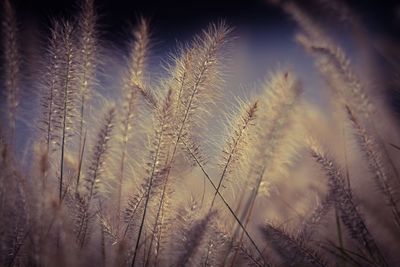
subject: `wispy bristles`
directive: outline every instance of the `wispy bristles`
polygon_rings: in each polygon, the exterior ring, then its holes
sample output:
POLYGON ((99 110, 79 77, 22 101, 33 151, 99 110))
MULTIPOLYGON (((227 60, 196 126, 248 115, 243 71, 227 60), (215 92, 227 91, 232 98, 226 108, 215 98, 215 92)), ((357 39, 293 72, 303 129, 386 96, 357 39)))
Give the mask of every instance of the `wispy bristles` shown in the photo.
MULTIPOLYGON (((185 137, 205 118, 201 108, 204 108, 206 104, 213 100, 214 90, 218 88, 219 84, 220 70, 220 60, 219 58, 222 48, 226 42, 227 36, 230 30, 223 22, 218 25, 212 24, 207 31, 204 31, 202 37, 197 37, 192 44, 192 48, 194 52, 193 65, 189 74, 191 78, 187 88, 182 89, 180 101, 181 99, 182 110, 177 109, 172 112, 173 116, 173 124, 174 128, 172 128, 173 141, 171 149, 171 154, 167 156, 169 159, 167 163, 165 179, 158 208, 155 224, 159 224, 160 215, 165 203, 169 179, 170 170, 171 166, 174 161, 178 146, 185 137)), ((178 88, 168 88, 168 94, 172 100, 177 99, 171 95, 180 94, 175 90, 181 90, 178 86, 178 88)), ((180 107, 180 105, 171 103, 171 107, 180 107)), ((135 257, 132 263, 134 263, 135 257)))
POLYGON ((178 61, 178 64, 182 64, 181 69, 174 75, 178 75, 177 79, 181 82, 174 89, 174 94, 180 96, 177 104, 179 108, 176 112, 178 140, 193 128, 200 125, 207 113, 204 109, 207 104, 213 103, 216 95, 218 95, 218 90, 221 85, 222 74, 221 69, 221 54, 225 46, 228 42, 228 36, 231 29, 223 23, 217 25, 211 24, 206 32, 205 30, 202 35, 196 37, 192 43, 187 53, 182 56, 189 58, 183 58, 183 62, 178 61))
POLYGON ((56 131, 54 131, 55 140, 56 144, 60 146, 61 153, 60 158, 60 174, 59 197, 60 203, 62 198, 63 192, 62 192, 64 173, 64 164, 66 147, 70 140, 75 134, 76 125, 74 123, 74 118, 76 117, 77 107, 77 89, 76 85, 77 79, 77 54, 73 35, 74 27, 68 22, 64 22, 59 29, 60 33, 62 46, 60 58, 60 71, 57 77, 60 79, 61 89, 57 92, 54 103, 55 109, 55 114, 53 122, 56 131))
POLYGON ((41 93, 41 97, 42 115, 39 127, 43 133, 43 140, 46 145, 47 153, 49 153, 51 143, 55 141, 55 132, 54 117, 57 114, 56 109, 55 102, 57 95, 61 90, 61 84, 60 73, 62 53, 62 38, 60 29, 61 25, 55 20, 51 29, 51 35, 47 50, 45 63, 45 69, 42 92, 41 93))
POLYGON ((303 47, 315 55, 316 63, 319 70, 324 76, 328 83, 334 91, 344 103, 350 106, 365 118, 371 118, 371 114, 373 114, 375 109, 368 96, 366 90, 363 85, 357 74, 354 72, 349 60, 341 48, 333 43, 329 43, 324 40, 320 41, 314 41, 306 36, 304 35, 298 35, 297 40, 303 47))
POLYGON ((133 34, 134 40, 131 42, 128 60, 128 64, 125 77, 123 79, 123 107, 121 123, 122 122, 122 144, 124 147, 128 143, 131 132, 133 119, 137 111, 136 109, 138 93, 144 86, 144 76, 149 46, 149 34, 148 23, 145 19, 141 18, 136 29, 134 30, 133 34))
POLYGON ((257 122, 257 135, 253 145, 254 147, 252 158, 252 166, 248 175, 250 179, 262 179, 263 174, 262 171, 266 167, 267 174, 273 168, 275 163, 280 161, 274 161, 281 143, 285 136, 285 132, 291 125, 296 105, 302 90, 300 82, 292 72, 281 71, 272 74, 270 80, 268 80, 264 88, 264 92, 261 96, 259 115, 257 122))
POLYGON ((149 29, 149 23, 145 18, 141 17, 138 22, 138 26, 136 28, 133 32, 134 43, 133 41, 131 44, 130 54, 129 58, 128 67, 129 71, 130 85, 136 85, 140 87, 143 85, 144 74, 146 61, 149 51, 149 44, 150 40, 149 29))
POLYGON ((145 81, 145 72, 147 60, 149 52, 150 40, 149 21, 141 17, 138 22, 138 24, 132 33, 133 39, 129 45, 129 55, 127 59, 127 70, 123 82, 123 92, 125 99, 124 108, 127 115, 132 108, 131 106, 130 106, 138 94, 142 95, 148 103, 154 106, 156 105, 155 98, 152 93, 146 86, 145 81))
POLYGON ((212 211, 207 214, 204 218, 195 221, 184 237, 184 245, 181 250, 181 255, 177 258, 176 266, 185 266, 189 263, 191 258, 196 255, 196 251, 201 243, 201 242, 207 231, 209 223, 216 215, 216 211, 212 211))
MULTIPOLYGON (((280 150, 282 146, 283 140, 287 140, 287 132, 291 125, 297 101, 301 91, 300 83, 293 73, 280 71, 272 74, 270 78, 264 86, 264 91, 261 97, 259 111, 259 115, 256 120, 256 134, 249 146, 251 149, 249 155, 249 164, 245 178, 247 184, 252 190, 250 195, 245 202, 241 217, 245 222, 245 227, 250 220, 255 202, 257 197, 260 193, 264 195, 268 194, 269 187, 261 187, 266 183, 264 175, 272 173, 275 169, 280 167, 283 156, 280 150)), ((241 228, 236 228, 235 237, 241 228)), ((243 237, 243 232, 239 242, 241 244, 243 237)), ((242 195, 246 193, 243 189, 242 195)))
POLYGON ((328 266, 326 262, 314 251, 306 246, 302 242, 283 230, 270 224, 267 224, 260 229, 266 242, 270 243, 275 249, 277 253, 281 255, 281 259, 285 264, 285 266, 315 266, 324 267, 328 266))
POLYGON ((123 219, 125 224, 124 227, 122 234, 121 232, 120 240, 123 241, 131 231, 137 219, 142 211, 143 201, 145 199, 146 195, 146 187, 140 187, 137 193, 134 194, 130 196, 126 207, 124 211, 124 217, 123 219))
POLYGON ((114 125, 115 109, 116 108, 112 107, 105 113, 103 124, 101 128, 98 133, 97 139, 94 147, 93 152, 92 160, 89 166, 87 177, 87 183, 86 188, 89 193, 88 199, 91 199, 93 195, 95 195, 96 191, 103 168, 105 161, 106 154, 109 147, 108 143, 109 143, 114 125))
POLYGON ((304 241, 304 242, 310 240, 314 231, 317 229, 315 229, 321 222, 321 221, 331 209, 334 203, 334 199, 332 199, 332 195, 328 194, 317 206, 308 218, 305 219, 299 229, 297 235, 297 239, 304 241))
POLYGON ((366 129, 364 129, 355 116, 352 112, 350 108, 346 106, 347 113, 349 118, 352 123, 355 130, 355 134, 366 159, 371 173, 372 173, 378 187, 381 190, 382 194, 386 199, 388 205, 391 209, 395 222, 400 227, 400 214, 398 206, 394 195, 394 191, 390 183, 390 174, 394 174, 388 172, 383 164, 382 157, 384 154, 381 155, 379 152, 380 151, 374 138, 367 133, 366 129))
POLYGON ((243 154, 251 136, 251 129, 254 125, 254 121, 256 118, 256 114, 258 106, 258 101, 254 101, 253 103, 249 104, 243 103, 240 108, 240 109, 236 118, 228 122, 233 124, 230 128, 230 134, 227 138, 227 140, 223 149, 223 155, 221 160, 222 172, 218 182, 215 194, 211 204, 211 208, 212 207, 220 188, 223 184, 224 180, 229 176, 233 169, 240 166, 240 161, 243 160, 243 154))
POLYGON ((360 79, 351 66, 350 61, 340 46, 325 33, 323 29, 319 26, 317 21, 313 20, 310 15, 306 12, 296 3, 292 1, 285 1, 281 6, 288 14, 292 16, 299 25, 304 33, 297 36, 297 40, 302 46, 316 57, 316 64, 318 69, 322 74, 332 88, 347 105, 352 105, 353 109, 361 113, 368 119, 374 111, 374 107, 368 97, 367 92, 360 79))
MULTIPOLYGON (((141 217, 139 231, 134 251, 134 255, 132 260, 131 265, 134 266, 136 259, 147 213, 148 212, 150 199, 161 192, 157 191, 162 187, 162 189, 159 208, 157 213, 159 214, 163 205, 164 195, 166 188, 166 181, 170 166, 167 161, 169 148, 171 143, 172 133, 172 126, 171 122, 172 116, 172 92, 170 89, 164 98, 162 105, 158 106, 154 112, 154 135, 150 136, 150 142, 149 147, 150 157, 146 163, 145 173, 146 177, 142 186, 145 188, 145 196, 143 212, 141 217)), ((158 215, 154 224, 158 226, 158 215)))
POLYGON ((90 96, 95 80, 95 72, 97 64, 98 48, 97 16, 95 12, 93 4, 94 0, 84 0, 81 13, 79 20, 79 43, 80 61, 79 59, 81 73, 80 74, 80 83, 81 105, 85 106, 87 98, 90 96))
POLYGON ((93 199, 97 194, 101 176, 103 171, 106 157, 109 146, 109 142, 114 124, 115 108, 111 107, 106 113, 104 117, 104 121, 98 133, 96 142, 93 151, 92 159, 87 171, 86 184, 85 183, 86 190, 82 196, 77 193, 74 197, 79 208, 78 211, 77 236, 77 240, 82 248, 85 244, 85 243, 89 229, 89 224, 91 217, 91 203, 93 199))
MULTIPOLYGON (((53 53, 60 52, 60 55, 53 55, 59 57, 59 71, 54 78, 59 80, 60 86, 60 90, 58 90, 54 100, 55 111, 55 115, 53 118, 53 125, 58 131, 55 137, 62 138, 69 138, 76 134, 75 133, 76 125, 74 125, 74 119, 76 118, 77 110, 77 77, 78 73, 77 64, 77 52, 75 47, 73 34, 74 28, 69 22, 64 22, 61 24, 54 23, 54 31, 58 30, 60 38, 56 40, 61 42, 61 49, 53 51, 53 53)), ((55 142, 59 145, 64 145, 59 142, 55 142)), ((57 33, 55 32, 52 34, 57 35, 57 33)), ((53 48, 58 48, 58 46, 53 48)))
POLYGON ((142 88, 144 85, 144 75, 149 43, 149 34, 148 23, 145 19, 141 18, 137 27, 133 33, 134 40, 132 41, 131 46, 126 73, 123 79, 123 104, 122 109, 120 112, 121 119, 119 124, 120 126, 120 132, 119 137, 121 144, 121 152, 117 177, 116 200, 116 211, 117 231, 119 231, 121 206, 123 186, 125 174, 128 164, 128 147, 130 144, 130 139, 135 131, 133 126, 138 112, 137 106, 138 104, 138 88, 142 88))
MULTIPOLYGON (((78 148, 79 161, 81 165, 84 148, 82 147, 85 140, 85 127, 88 110, 90 110, 90 102, 89 102, 96 79, 96 72, 97 62, 99 57, 98 48, 97 16, 94 9, 94 0, 84 0, 80 16, 78 20, 78 45, 79 55, 78 66, 79 70, 78 85, 78 92, 80 104, 80 108, 78 132, 78 139, 79 137, 78 148)), ((77 189, 79 185, 80 167, 79 168, 77 178, 77 189)))
POLYGON ((309 149, 310 147, 310 152, 315 161, 321 165, 321 167, 325 172, 328 179, 329 192, 334 199, 336 205, 340 211, 341 218, 351 237, 358 242, 361 247, 366 249, 367 253, 371 256, 371 259, 387 267, 387 265, 382 255, 363 218, 357 209, 352 197, 351 191, 345 187, 343 176, 336 164, 322 152, 318 145, 312 140, 309 149))

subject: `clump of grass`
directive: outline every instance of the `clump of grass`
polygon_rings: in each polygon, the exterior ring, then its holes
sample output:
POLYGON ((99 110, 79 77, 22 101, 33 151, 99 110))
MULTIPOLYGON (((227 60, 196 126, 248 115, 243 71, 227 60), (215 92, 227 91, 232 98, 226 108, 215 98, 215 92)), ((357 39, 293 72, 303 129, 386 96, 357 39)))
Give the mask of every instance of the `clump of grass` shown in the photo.
POLYGON ((396 224, 400 227, 400 215, 399 210, 397 206, 397 201, 395 200, 394 191, 389 180, 390 175, 383 165, 382 157, 379 153, 376 142, 366 131, 359 122, 349 107, 346 107, 346 110, 355 130, 355 134, 362 150, 368 163, 369 168, 371 173, 374 174, 374 178, 376 182, 378 187, 381 191, 383 196, 386 198, 387 204, 390 208, 392 212, 393 218, 396 224))
POLYGON ((325 172, 328 178, 329 191, 332 195, 339 210, 340 210, 341 218, 349 233, 352 238, 357 241, 360 246, 365 249, 367 254, 371 257, 371 260, 380 266, 388 266, 383 256, 367 226, 364 219, 359 212, 354 202, 350 189, 346 188, 343 175, 336 165, 336 163, 326 156, 316 144, 312 144, 310 147, 310 151, 312 156, 321 166, 325 172))
MULTIPOLYGON (((291 72, 285 72, 281 71, 273 74, 265 86, 265 91, 260 106, 259 117, 255 124, 258 126, 255 134, 256 136, 248 146, 252 146, 250 153, 250 160, 251 164, 248 169, 247 178, 246 182, 251 186, 252 190, 251 194, 245 203, 241 218, 244 222, 245 227, 249 224, 254 208, 257 196, 262 193, 265 194, 268 192, 262 192, 262 184, 268 177, 268 173, 273 171, 274 168, 277 168, 279 155, 279 146, 285 139, 285 132, 290 128, 291 122, 298 98, 301 92, 300 85, 298 81, 291 72)), ((239 246, 241 245, 244 236, 244 232, 242 232, 239 239, 239 246)), ((237 253, 232 258, 232 265, 234 264, 237 253)), ((240 231, 240 227, 236 229, 235 236, 240 231)))
MULTIPOLYGON (((343 49, 300 3, 289 1, 276 1, 298 24, 302 33, 296 35, 297 42, 313 55, 316 67, 333 94, 326 95, 328 102, 340 103, 334 107, 349 123, 360 148, 345 147, 346 176, 335 153, 328 155, 313 139, 328 139, 326 147, 342 155, 340 143, 349 143, 348 137, 338 138, 335 130, 343 124, 332 118, 323 137, 319 136, 311 119, 304 121, 305 113, 309 111, 301 80, 295 70, 283 68, 272 73, 261 86, 259 94, 250 94, 232 103, 223 97, 226 73, 230 66, 225 59, 234 42, 234 30, 224 22, 212 24, 186 44, 180 45, 160 76, 149 67, 152 43, 150 22, 140 16, 133 31, 121 73, 118 89, 104 97, 98 80, 104 56, 96 6, 93 0, 83 0, 78 17, 69 21, 54 18, 38 65, 40 77, 32 77, 40 95, 39 104, 29 120, 39 132, 22 150, 15 141, 23 132, 16 125, 23 87, 20 82, 23 72, 20 30, 25 25, 18 25, 10 0, 5 0, 2 6, 3 73, 1 83, 5 90, 4 115, 0 128, 0 266, 198 266, 242 266, 246 264, 257 266, 391 266, 396 264, 399 238, 400 215, 398 207, 396 180, 396 162, 385 148, 386 139, 375 122, 382 104, 375 100, 343 49), (214 109, 222 107, 221 102, 235 112, 225 113, 223 126, 217 125, 212 131, 205 127, 214 123, 214 109), (359 169, 373 177, 379 190, 375 192, 359 169), (319 179, 312 159, 320 166, 327 179, 319 179), (383 200, 366 198, 359 188, 363 186, 367 194, 382 196, 383 200), (258 221, 278 217, 279 226, 258 221), (318 204, 309 200, 312 193, 323 198, 318 204), (219 143, 213 139, 220 133, 224 139, 219 143)), ((362 31, 362 24, 345 5, 335 2, 325 7, 343 14, 353 25, 356 32, 362 31)), ((330 107, 324 107, 319 114, 330 111, 330 107)))

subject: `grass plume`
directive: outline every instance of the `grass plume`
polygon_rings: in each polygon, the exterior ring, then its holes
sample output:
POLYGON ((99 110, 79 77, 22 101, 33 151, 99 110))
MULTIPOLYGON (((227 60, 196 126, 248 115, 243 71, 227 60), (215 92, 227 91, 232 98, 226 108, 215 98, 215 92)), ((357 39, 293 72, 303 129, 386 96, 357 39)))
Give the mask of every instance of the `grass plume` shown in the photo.
POLYGON ((121 202, 122 190, 124 179, 127 157, 127 148, 132 137, 134 119, 137 115, 138 95, 138 88, 142 88, 144 83, 145 62, 148 53, 149 39, 148 21, 143 18, 141 18, 136 30, 133 33, 134 40, 132 41, 130 54, 129 57, 127 74, 124 80, 123 88, 124 100, 123 109, 121 112, 121 156, 118 176, 117 193, 117 205, 116 210, 117 229, 119 229, 121 208, 121 202))
POLYGON ((312 156, 325 172, 328 179, 328 184, 330 192, 333 196, 336 204, 340 210, 341 218, 344 224, 349 232, 351 237, 358 242, 361 247, 365 248, 370 257, 380 266, 387 266, 386 262, 367 226, 364 219, 359 212, 353 200, 350 190, 346 188, 343 176, 341 172, 333 161, 324 154, 318 146, 313 143, 310 147, 310 152, 312 156))
MULTIPOLYGON (((78 20, 79 27, 78 32, 78 43, 79 58, 78 62, 79 74, 78 82, 79 92, 78 94, 80 99, 79 102, 80 108, 78 132, 79 144, 78 144, 80 159, 79 161, 81 165, 83 155, 84 147, 83 147, 85 127, 85 119, 87 110, 89 105, 88 103, 96 80, 96 71, 99 46, 98 43, 97 16, 94 7, 94 0, 85 0, 82 5, 82 8, 80 16, 78 20)), ((77 176, 76 187, 78 190, 81 172, 81 168, 79 166, 77 176)))
MULTIPOLYGON (((27 25, 27 15, 13 12, 23 7, 17 1, 3 0, 2 5, 1 89, 4 94, 0 121, 0 266, 334 266, 397 266, 400 240, 400 212, 398 208, 398 192, 396 124, 388 114, 391 105, 384 100, 383 90, 375 91, 368 76, 357 66, 358 58, 340 45, 340 38, 331 36, 328 28, 305 2, 274 0, 299 26, 300 33, 295 36, 297 43, 313 56, 316 72, 326 81, 327 93, 308 67, 307 58, 299 56, 303 63, 276 67, 274 71, 253 66, 261 58, 246 60, 247 51, 252 55, 251 39, 235 39, 245 28, 234 29, 223 21, 212 23, 193 38, 178 44, 166 59, 162 57, 169 42, 168 35, 160 42, 150 21, 139 16, 126 41, 103 32, 97 0, 83 0, 69 20, 54 18, 44 21, 47 31, 31 31, 43 20, 27 25), (257 87, 249 85, 261 73, 272 73, 257 87), (323 140, 324 148, 318 145, 312 138, 323 140), (321 179, 317 167, 325 173, 326 179, 321 179), (344 131, 349 126, 354 138, 344 131)), ((366 30, 347 5, 335 1, 328 3, 318 0, 315 8, 321 8, 321 17, 328 12, 342 13, 344 21, 333 17, 335 23, 353 24, 352 38, 345 41, 355 41, 370 60, 375 50, 360 40, 367 40, 366 30)), ((366 68, 385 78, 391 76, 384 71, 385 63, 368 60, 366 68)))

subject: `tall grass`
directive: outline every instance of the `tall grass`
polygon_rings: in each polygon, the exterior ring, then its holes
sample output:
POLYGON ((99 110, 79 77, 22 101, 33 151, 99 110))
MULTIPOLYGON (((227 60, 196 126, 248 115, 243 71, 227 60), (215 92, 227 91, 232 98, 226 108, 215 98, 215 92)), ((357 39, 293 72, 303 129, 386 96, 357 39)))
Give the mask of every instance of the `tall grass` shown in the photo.
MULTIPOLYGON (((307 8, 295 1, 272 1, 300 26, 295 40, 314 60, 316 70, 326 82, 325 107, 310 104, 307 86, 294 68, 284 67, 269 71, 258 91, 232 101, 225 97, 227 73, 232 66, 226 56, 233 52, 236 32, 226 22, 212 23, 188 42, 179 46, 168 60, 163 73, 154 72, 151 67, 152 25, 140 16, 127 41, 127 52, 119 62, 121 70, 113 80, 116 90, 107 87, 107 67, 102 63, 114 60, 109 54, 126 52, 106 47, 102 39, 100 21, 94 0, 83 0, 76 16, 69 20, 53 18, 47 35, 43 30, 42 53, 38 60, 24 62, 22 28, 11 0, 5 0, 2 6, 2 64, 1 85, 4 96, 0 128, 0 266, 349 266, 397 266, 400 237, 399 185, 396 131, 389 105, 384 101, 377 101, 377 94, 368 85, 368 81, 340 44, 307 8), (29 116, 20 111, 25 101, 26 85, 23 80, 38 92, 37 105, 29 116), (30 64, 38 68, 37 77, 26 76, 26 67, 30 64), (32 142, 19 143, 28 131, 32 142), (216 114, 222 114, 222 123, 216 123, 216 114), (18 124, 19 119, 32 123, 18 124)), ((351 25, 354 39, 370 59, 375 53, 364 44, 368 36, 359 18, 342 2, 315 1, 322 11, 342 14, 351 25)))

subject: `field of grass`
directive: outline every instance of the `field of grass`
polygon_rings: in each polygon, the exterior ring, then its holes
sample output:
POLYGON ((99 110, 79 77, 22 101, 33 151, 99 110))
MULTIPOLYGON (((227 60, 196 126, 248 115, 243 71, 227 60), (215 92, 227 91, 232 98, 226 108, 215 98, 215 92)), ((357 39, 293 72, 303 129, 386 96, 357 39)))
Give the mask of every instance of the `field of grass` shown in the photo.
POLYGON ((53 18, 51 27, 40 36, 40 54, 33 59, 25 59, 21 50, 30 44, 20 36, 24 25, 19 22, 11 0, 4 0, 2 6, 0 105, 0 266, 376 266, 400 266, 400 146, 398 116, 391 106, 387 84, 399 85, 395 77, 400 74, 397 59, 371 45, 369 33, 357 15, 342 1, 312 0, 324 12, 332 14, 350 31, 351 39, 362 58, 355 63, 328 28, 298 1, 271 1, 273 6, 284 11, 298 27, 295 40, 308 56, 325 85, 317 91, 322 98, 316 104, 308 99, 310 92, 295 68, 283 66, 267 70, 255 90, 244 90, 247 95, 228 98, 226 92, 230 68, 237 63, 228 59, 235 51, 236 33, 234 27, 223 21, 213 22, 189 41, 179 44, 169 58, 163 59, 164 73, 153 73, 149 63, 153 44, 152 26, 146 18, 139 17, 133 29, 117 76, 108 75, 105 59, 123 51, 104 45, 95 0, 82 0, 76 14, 70 19, 53 18), (374 84, 369 81, 383 77, 391 81, 374 84), (393 70, 393 74, 382 73, 382 64, 393 70), (34 69, 35 76, 26 75, 28 69, 34 69), (385 59, 383 63, 376 59, 378 54, 385 59))

